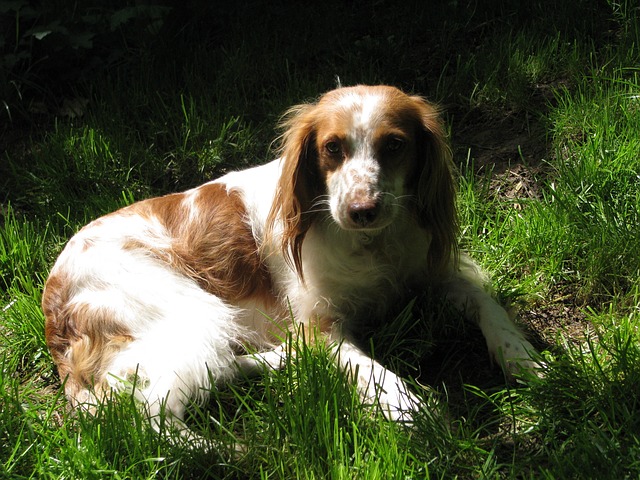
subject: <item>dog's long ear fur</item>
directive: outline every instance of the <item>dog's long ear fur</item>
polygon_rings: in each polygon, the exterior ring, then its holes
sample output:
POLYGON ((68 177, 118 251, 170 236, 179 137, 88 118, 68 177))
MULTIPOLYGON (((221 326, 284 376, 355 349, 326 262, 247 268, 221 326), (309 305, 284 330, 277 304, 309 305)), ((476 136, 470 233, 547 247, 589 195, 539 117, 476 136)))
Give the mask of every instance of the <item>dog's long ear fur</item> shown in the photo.
POLYGON ((305 104, 291 108, 282 118, 281 127, 284 131, 281 137, 280 155, 283 167, 266 225, 267 235, 271 237, 280 222, 282 230, 281 246, 285 258, 294 266, 301 279, 303 278, 301 252, 303 240, 315 217, 313 203, 322 192, 322 183, 318 169, 317 154, 315 143, 315 104, 305 104))
POLYGON ((456 193, 452 155, 440 116, 435 108, 420 97, 411 97, 419 114, 420 120, 420 129, 418 135, 418 165, 420 170, 417 183, 416 206, 418 219, 422 226, 430 230, 433 236, 429 251, 429 263, 435 274, 443 271, 449 265, 456 266, 458 261, 458 224, 456 204, 456 193))

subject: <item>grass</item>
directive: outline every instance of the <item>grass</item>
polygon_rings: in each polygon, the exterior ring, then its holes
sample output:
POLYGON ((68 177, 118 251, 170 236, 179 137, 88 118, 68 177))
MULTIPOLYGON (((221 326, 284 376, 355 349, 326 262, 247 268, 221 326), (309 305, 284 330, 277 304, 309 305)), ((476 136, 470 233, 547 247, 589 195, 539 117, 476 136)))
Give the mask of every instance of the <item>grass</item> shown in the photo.
MULTIPOLYGON (((403 2, 296 4, 255 1, 217 9, 193 1, 174 11, 179 21, 166 19, 160 34, 127 28, 120 44, 112 32, 107 38, 118 61, 87 75, 87 66, 104 59, 98 47, 85 51, 83 67, 71 62, 65 76, 54 76, 46 61, 0 73, 2 102, 0 185, 0 478, 634 478, 640 476, 640 341, 639 326, 640 220, 640 76, 640 12, 634 2, 534 2, 518 6, 496 0, 476 4, 468 2, 403 2), (188 423, 202 440, 196 443, 166 428, 153 432, 130 397, 103 404, 94 416, 68 410, 44 340, 40 293, 49 268, 68 238, 88 220, 139 199, 191 187, 228 170, 267 161, 278 116, 288 107, 334 87, 336 75, 344 84, 384 82, 428 96, 443 106, 460 171, 459 206, 463 246, 492 274, 498 297, 521 311, 520 320, 547 359, 544 377, 509 386, 489 364, 479 333, 427 291, 369 339, 376 356, 412 380, 426 404, 411 428, 390 423, 360 403, 325 349, 294 344, 298 354, 281 370, 216 388, 208 405, 190 407, 188 423), (70 117, 59 108, 64 98, 89 100, 81 116, 70 117), (81 68, 83 80, 68 84, 74 68, 81 68)), ((36 43, 27 57, 37 60, 36 43)))

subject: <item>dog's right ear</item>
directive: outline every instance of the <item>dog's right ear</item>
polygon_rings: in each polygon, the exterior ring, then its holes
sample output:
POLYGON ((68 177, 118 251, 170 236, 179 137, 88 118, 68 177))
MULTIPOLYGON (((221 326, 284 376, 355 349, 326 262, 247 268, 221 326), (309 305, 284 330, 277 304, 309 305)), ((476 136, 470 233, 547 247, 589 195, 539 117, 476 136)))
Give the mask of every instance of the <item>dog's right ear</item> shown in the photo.
POLYGON ((277 229, 282 229, 281 246, 285 257, 303 279, 301 252, 303 240, 315 217, 313 204, 325 189, 318 167, 318 155, 315 144, 315 104, 305 104, 291 108, 283 117, 281 127, 284 131, 280 138, 280 161, 283 162, 281 176, 278 182, 273 203, 267 219, 267 233, 272 234, 277 229))

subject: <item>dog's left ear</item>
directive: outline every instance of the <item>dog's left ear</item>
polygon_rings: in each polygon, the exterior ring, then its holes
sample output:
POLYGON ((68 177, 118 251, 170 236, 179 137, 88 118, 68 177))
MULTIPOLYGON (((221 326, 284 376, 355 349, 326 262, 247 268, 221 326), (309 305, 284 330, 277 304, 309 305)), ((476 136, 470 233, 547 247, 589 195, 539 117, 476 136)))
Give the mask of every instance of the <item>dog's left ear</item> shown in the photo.
POLYGON ((449 146, 442 121, 437 109, 420 97, 410 97, 418 113, 417 156, 417 163, 419 170, 416 188, 416 207, 418 219, 422 226, 430 231, 433 236, 429 251, 429 263, 436 273, 445 269, 449 264, 457 262, 458 250, 457 244, 458 226, 456 203, 456 190, 451 150, 449 146))

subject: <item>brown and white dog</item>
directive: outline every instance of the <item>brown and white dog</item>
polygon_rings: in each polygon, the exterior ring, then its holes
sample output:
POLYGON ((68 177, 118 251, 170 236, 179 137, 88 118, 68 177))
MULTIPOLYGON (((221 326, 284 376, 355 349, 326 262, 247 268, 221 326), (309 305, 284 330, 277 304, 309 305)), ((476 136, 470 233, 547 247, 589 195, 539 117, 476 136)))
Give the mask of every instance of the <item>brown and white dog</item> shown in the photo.
POLYGON ((407 293, 436 285, 480 326, 490 353, 509 375, 536 364, 528 355, 535 350, 483 288, 483 276, 467 256, 458 254, 454 181, 450 153, 437 111, 424 100, 388 86, 358 86, 331 90, 314 103, 293 107, 285 117, 281 158, 264 165, 232 173, 188 191, 139 202, 91 222, 70 240, 47 279, 42 304, 46 319, 46 339, 72 405, 94 404, 112 389, 119 390, 135 379, 138 394, 155 416, 164 402, 173 419, 182 419, 186 401, 202 399, 213 383, 230 379, 240 371, 279 366, 286 350, 280 345, 294 319, 337 350, 335 359, 357 386, 364 401, 375 401, 389 419, 407 419, 420 402, 403 381, 353 344, 353 327, 370 318, 382 319, 407 293))

